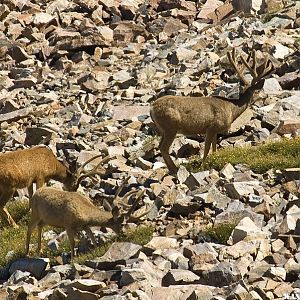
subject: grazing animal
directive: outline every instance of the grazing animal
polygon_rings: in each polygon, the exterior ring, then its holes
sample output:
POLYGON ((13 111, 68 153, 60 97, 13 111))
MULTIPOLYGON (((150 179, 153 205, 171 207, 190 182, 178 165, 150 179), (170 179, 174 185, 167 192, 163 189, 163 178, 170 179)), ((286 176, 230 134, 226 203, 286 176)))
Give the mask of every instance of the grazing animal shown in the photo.
POLYGON ((242 56, 240 56, 242 67, 238 67, 238 59, 236 56, 235 48, 232 52, 228 52, 227 55, 230 63, 241 79, 245 87, 238 100, 231 100, 216 96, 199 97, 177 96, 166 95, 153 102, 151 106, 150 113, 152 119, 162 137, 159 146, 161 153, 168 168, 171 173, 176 173, 177 169, 169 154, 169 149, 176 136, 177 132, 185 135, 206 134, 203 161, 204 162, 209 152, 211 145, 214 153, 216 150, 217 134, 227 132, 235 119, 241 115, 252 102, 252 98, 255 91, 262 88, 262 85, 266 76, 273 72, 275 68, 269 59, 265 59, 263 63, 257 66, 256 52, 253 50, 246 59, 242 56), (243 73, 245 69, 248 69, 252 76, 252 81, 248 82, 243 73), (250 64, 251 58, 253 63, 250 64))
MULTIPOLYGON (((71 250, 71 259, 73 259, 75 243, 74 238, 75 233, 80 230, 85 230, 95 246, 97 244, 90 228, 90 226, 104 226, 112 228, 116 232, 120 231, 124 221, 132 219, 133 220, 137 220, 150 211, 148 211, 138 216, 132 216, 134 210, 138 202, 143 195, 143 191, 135 191, 135 194, 138 194, 136 199, 131 207, 124 214, 117 205, 110 211, 101 210, 93 204, 89 198, 77 192, 64 191, 49 187, 43 187, 36 191, 31 201, 31 221, 28 227, 26 245, 26 255, 29 251, 29 244, 32 232, 35 227, 38 226, 38 251, 41 252, 41 234, 43 225, 49 225, 64 228, 66 231, 69 239, 71 250)), ((124 199, 132 194, 132 192, 128 192, 123 198, 124 199)))
POLYGON ((102 163, 107 160, 107 157, 102 160, 98 165, 89 172, 85 172, 84 169, 85 165, 95 158, 99 157, 99 155, 95 156, 84 163, 82 167, 78 169, 75 174, 71 173, 67 167, 59 161, 50 149, 44 146, 38 146, 28 149, 18 150, 1 154, 0 155, 0 214, 7 220, 8 224, 14 227, 18 227, 18 226, 13 219, 5 207, 6 204, 13 195, 17 189, 28 188, 29 196, 31 198, 33 194, 33 183, 36 183, 36 189, 40 188, 47 182, 52 179, 62 182, 66 190, 77 190, 81 180, 86 177, 95 174, 103 174, 104 170, 98 170, 101 162, 102 163))

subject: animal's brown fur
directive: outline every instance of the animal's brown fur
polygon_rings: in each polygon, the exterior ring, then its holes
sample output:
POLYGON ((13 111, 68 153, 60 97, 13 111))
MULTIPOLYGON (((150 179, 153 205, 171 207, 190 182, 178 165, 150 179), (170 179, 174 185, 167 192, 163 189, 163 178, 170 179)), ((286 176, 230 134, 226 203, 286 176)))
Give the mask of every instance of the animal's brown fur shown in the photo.
POLYGON ((67 167, 62 164, 56 157, 50 149, 44 146, 37 146, 29 149, 19 150, 0 154, 0 212, 10 225, 17 227, 15 222, 8 212, 5 206, 8 201, 17 189, 28 188, 30 198, 32 197, 33 191, 33 183, 36 183, 36 188, 38 189, 51 179, 57 180, 65 184, 66 189, 71 189, 73 184, 74 184, 75 178, 70 172, 67 167))
MULTIPOLYGON (((247 85, 239 100, 233 101, 219 97, 212 96, 204 97, 170 96, 163 96, 152 103, 150 113, 152 119, 161 135, 160 149, 161 153, 170 172, 175 173, 177 169, 169 154, 169 149, 178 132, 185 135, 206 134, 203 162, 207 156, 211 146, 213 151, 216 151, 217 134, 227 132, 233 122, 251 103, 252 98, 255 91, 261 88, 263 77, 269 74, 273 70, 270 65, 266 73, 262 73, 267 66, 267 62, 256 68, 255 52, 253 58, 253 79, 251 83, 247 85), (259 71, 262 76, 257 75, 256 71, 259 71)), ((230 57, 230 63, 235 64, 235 57, 230 57)), ((236 69, 242 79, 245 77, 236 69)))
POLYGON ((95 245, 96 243, 95 239, 89 227, 90 226, 103 226, 112 228, 116 232, 120 231, 124 219, 124 215, 120 215, 118 209, 113 210, 113 213, 107 211, 101 210, 92 204, 91 200, 85 196, 77 192, 62 191, 51 187, 43 187, 36 192, 32 198, 31 205, 32 212, 30 225, 28 227, 26 246, 26 254, 28 254, 31 234, 33 229, 38 225, 38 250, 40 253, 41 247, 41 233, 43 225, 49 225, 66 229, 71 248, 71 259, 74 255, 74 245, 75 247, 74 237, 75 233, 80 230, 85 230, 95 245))

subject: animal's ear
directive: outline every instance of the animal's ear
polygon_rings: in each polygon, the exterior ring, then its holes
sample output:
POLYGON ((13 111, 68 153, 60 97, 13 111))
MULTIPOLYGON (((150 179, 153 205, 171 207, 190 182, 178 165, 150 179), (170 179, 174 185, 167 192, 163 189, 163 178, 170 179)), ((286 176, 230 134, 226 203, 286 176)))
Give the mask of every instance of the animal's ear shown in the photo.
POLYGON ((120 216, 120 209, 116 206, 112 209, 112 213, 114 220, 117 220, 120 216))

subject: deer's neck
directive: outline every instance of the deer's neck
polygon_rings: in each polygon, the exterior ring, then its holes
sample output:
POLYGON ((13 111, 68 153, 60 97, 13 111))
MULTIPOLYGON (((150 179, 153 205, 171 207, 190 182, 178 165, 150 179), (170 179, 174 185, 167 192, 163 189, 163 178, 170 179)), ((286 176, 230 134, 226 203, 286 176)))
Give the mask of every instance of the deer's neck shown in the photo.
POLYGON ((234 104, 232 110, 232 121, 233 121, 238 117, 251 105, 253 96, 255 92, 259 87, 257 86, 259 86, 257 83, 256 85, 246 88, 240 96, 239 100, 235 103, 234 104))

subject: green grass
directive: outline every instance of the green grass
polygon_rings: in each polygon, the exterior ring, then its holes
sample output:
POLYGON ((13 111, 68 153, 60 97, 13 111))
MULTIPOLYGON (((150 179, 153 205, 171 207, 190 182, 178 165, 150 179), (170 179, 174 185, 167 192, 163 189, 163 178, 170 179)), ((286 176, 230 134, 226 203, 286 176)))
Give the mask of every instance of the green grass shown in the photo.
MULTIPOLYGON (((0 220, 0 265, 0 269, 17 259, 25 256, 25 244, 28 222, 29 224, 30 216, 28 201, 12 201, 7 204, 7 208, 13 218, 20 227, 17 229, 10 227, 1 219, 0 220)), ((126 241, 143 245, 150 241, 154 231, 152 227, 146 226, 140 226, 135 229, 126 232, 116 236, 110 241, 93 249, 91 252, 80 255, 74 259, 74 262, 80 263, 84 263, 85 260, 95 258, 93 257, 101 256, 105 253, 113 242, 118 241, 126 241)), ((68 240, 60 242, 59 250, 55 251, 51 251, 47 246, 47 242, 42 240, 42 252, 41 256, 50 258, 51 264, 57 264, 56 257, 60 256, 64 252, 70 252, 70 249, 68 240)), ((34 230, 31 239, 30 243, 34 244, 34 248, 30 251, 30 255, 34 256, 36 255, 37 241, 37 230, 34 230)), ((53 228, 49 226, 45 226, 43 232, 52 229, 56 232, 61 232, 63 229, 53 228)))
POLYGON ((255 173, 263 173, 271 169, 277 169, 281 170, 287 168, 300 167, 300 137, 293 139, 284 139, 278 142, 272 142, 256 146, 241 148, 227 148, 221 149, 208 156, 206 162, 202 165, 202 161, 199 156, 195 156, 185 165, 189 171, 195 172, 203 170, 212 169, 221 170, 227 162, 233 165, 240 164, 247 164, 255 173))
POLYGON ((238 222, 234 221, 233 221, 229 223, 220 224, 209 227, 203 232, 205 236, 209 236, 212 241, 218 243, 222 244, 226 244, 233 230, 236 226, 238 222))

